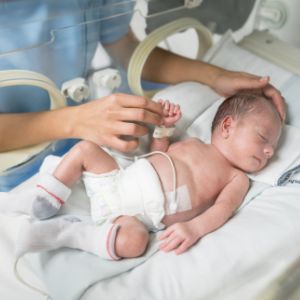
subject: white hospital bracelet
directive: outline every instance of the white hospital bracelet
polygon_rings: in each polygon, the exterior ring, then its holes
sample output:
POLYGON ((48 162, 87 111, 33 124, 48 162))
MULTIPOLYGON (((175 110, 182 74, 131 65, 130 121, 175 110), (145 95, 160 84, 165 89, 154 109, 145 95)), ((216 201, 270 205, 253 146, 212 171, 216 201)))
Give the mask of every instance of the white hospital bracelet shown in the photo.
POLYGON ((158 138, 170 137, 174 134, 175 128, 175 126, 170 127, 160 126, 156 126, 154 131, 153 134, 153 138, 158 138))

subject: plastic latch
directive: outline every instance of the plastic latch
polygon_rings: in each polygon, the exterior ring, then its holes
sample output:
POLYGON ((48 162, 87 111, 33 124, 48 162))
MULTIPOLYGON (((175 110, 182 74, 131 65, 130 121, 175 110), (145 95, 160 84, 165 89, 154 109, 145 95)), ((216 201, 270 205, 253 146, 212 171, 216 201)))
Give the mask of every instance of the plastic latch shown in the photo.
POLYGON ((121 76, 118 70, 110 68, 108 68, 96 72, 93 74, 92 79, 96 86, 109 89, 111 91, 117 88, 121 85, 121 76))
POLYGON ((67 97, 68 97, 76 102, 80 102, 88 98, 89 94, 89 89, 87 84, 84 78, 79 77, 68 81, 64 82, 61 89, 62 93, 67 97))

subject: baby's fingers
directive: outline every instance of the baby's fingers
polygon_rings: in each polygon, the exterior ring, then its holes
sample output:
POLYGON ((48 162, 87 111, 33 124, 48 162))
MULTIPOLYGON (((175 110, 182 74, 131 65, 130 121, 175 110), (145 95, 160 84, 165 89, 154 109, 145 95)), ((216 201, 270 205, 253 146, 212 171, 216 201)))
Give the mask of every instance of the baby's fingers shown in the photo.
POLYGON ((160 240, 162 240, 170 236, 172 232, 173 232, 172 227, 168 227, 158 238, 160 240))
POLYGON ((175 105, 174 112, 174 114, 178 114, 176 113, 180 112, 180 105, 176 104, 178 105, 175 105))
POLYGON ((166 100, 163 105, 163 115, 166 117, 170 116, 169 115, 170 104, 168 100, 166 100))
POLYGON ((174 113, 175 105, 172 103, 170 103, 169 110, 169 114, 168 114, 170 117, 174 115, 174 113))
POLYGON ((191 247, 189 246, 191 246, 189 242, 185 240, 185 241, 181 243, 181 244, 175 251, 176 254, 178 255, 183 253, 191 247))
POLYGON ((167 252, 171 251, 175 249, 180 245, 182 241, 180 237, 174 237, 170 238, 165 242, 160 245, 160 250, 166 252, 167 252))

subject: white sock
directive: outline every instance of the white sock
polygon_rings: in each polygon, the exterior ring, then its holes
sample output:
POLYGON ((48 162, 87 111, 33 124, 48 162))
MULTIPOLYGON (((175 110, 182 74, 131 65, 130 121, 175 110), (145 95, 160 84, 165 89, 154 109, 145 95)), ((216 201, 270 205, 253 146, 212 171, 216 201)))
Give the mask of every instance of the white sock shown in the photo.
POLYGON ((63 157, 52 155, 47 155, 43 161, 42 165, 40 166, 39 173, 41 174, 45 174, 45 173, 49 174, 53 174, 61 161, 63 158, 63 157))
POLYGON ((30 252, 48 251, 65 247, 82 250, 96 255, 102 258, 110 260, 116 260, 120 259, 115 252, 115 243, 117 232, 121 225, 111 223, 107 223, 100 225, 94 225, 90 223, 82 222, 78 217, 61 217, 43 221, 31 219, 27 219, 21 224, 16 244, 16 255, 19 257, 24 254, 30 252))
POLYGON ((34 188, 25 188, 21 191, 0 192, 0 213, 7 214, 19 215, 20 214, 30 215, 31 213, 32 208, 32 204, 36 194, 36 189, 34 188))
POLYGON ((63 205, 70 195, 71 189, 54 177, 53 175, 45 173, 46 174, 42 174, 36 186, 36 195, 32 205, 32 214, 35 218, 42 219, 46 219, 51 217, 57 214, 62 205, 63 205))

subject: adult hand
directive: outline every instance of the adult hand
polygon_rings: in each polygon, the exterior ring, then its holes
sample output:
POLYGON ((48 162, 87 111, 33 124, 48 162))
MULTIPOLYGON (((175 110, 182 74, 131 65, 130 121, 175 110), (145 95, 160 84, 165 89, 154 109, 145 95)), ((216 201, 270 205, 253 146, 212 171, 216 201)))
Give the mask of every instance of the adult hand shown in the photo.
POLYGON ((223 96, 230 96, 238 92, 245 90, 255 90, 260 92, 272 102, 276 108, 284 122, 286 114, 284 99, 279 91, 273 86, 269 83, 270 79, 268 76, 262 77, 247 73, 243 72, 237 72, 220 69, 220 70, 217 74, 215 79, 211 87, 219 94, 223 96))
POLYGON ((148 131, 146 124, 161 125, 162 109, 161 105, 143 97, 123 94, 113 94, 98 100, 92 101, 74 108, 75 111, 73 123, 73 131, 71 136, 91 141, 99 145, 104 145, 120 151, 125 152, 135 149, 139 145, 138 137, 145 135, 148 131), (131 136, 134 138, 130 140, 122 139, 122 136, 131 136))

